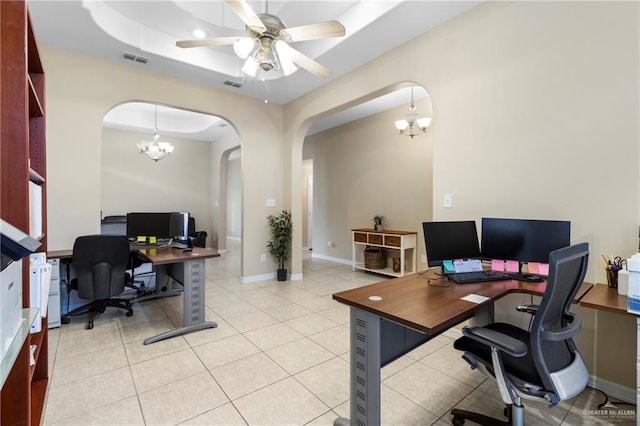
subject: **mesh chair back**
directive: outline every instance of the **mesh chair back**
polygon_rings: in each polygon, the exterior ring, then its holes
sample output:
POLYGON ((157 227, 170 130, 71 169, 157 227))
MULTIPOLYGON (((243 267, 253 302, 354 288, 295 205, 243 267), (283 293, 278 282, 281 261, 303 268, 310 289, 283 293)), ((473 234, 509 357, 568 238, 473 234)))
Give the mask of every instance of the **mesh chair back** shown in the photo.
POLYGON ((546 290, 532 324, 531 331, 531 349, 534 362, 546 389, 555 389, 549 374, 558 371, 570 365, 573 361, 577 350, 570 336, 564 339, 560 331, 569 324, 570 312, 571 305, 584 279, 587 270, 589 249, 587 243, 582 243, 554 251, 549 255, 549 275, 546 290))
POLYGON ((75 241, 73 249, 73 266, 76 273, 79 297, 84 299, 99 300, 110 298, 123 292, 125 284, 125 273, 129 260, 129 246, 127 237, 119 235, 91 235, 78 237, 75 241))

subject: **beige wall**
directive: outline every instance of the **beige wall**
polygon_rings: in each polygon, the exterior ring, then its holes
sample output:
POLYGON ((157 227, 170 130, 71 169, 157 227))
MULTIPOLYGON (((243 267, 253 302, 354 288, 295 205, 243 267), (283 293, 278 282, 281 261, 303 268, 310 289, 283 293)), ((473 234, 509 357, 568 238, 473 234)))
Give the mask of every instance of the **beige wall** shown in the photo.
POLYGON ((136 143, 145 140, 149 140, 150 135, 145 133, 126 131, 103 127, 102 136, 100 187, 100 208, 103 216, 124 214, 135 211, 143 212, 188 211, 196 220, 197 230, 204 230, 211 236, 211 213, 209 207, 210 191, 210 162, 212 142, 192 140, 161 136, 161 140, 175 145, 175 153, 155 162, 145 155, 137 153, 136 143))
MULTIPOLYGON (((243 194, 243 221, 242 228, 245 233, 243 253, 250 261, 243 262, 243 275, 249 276, 273 273, 274 264, 257 262, 268 238, 266 217, 275 210, 265 207, 265 198, 277 199, 277 208, 282 207, 282 107, 261 101, 191 84, 137 69, 63 51, 47 46, 39 46, 47 78, 48 208, 49 250, 69 249, 77 235, 96 233, 100 231, 100 216, 102 120, 107 111, 118 104, 129 101, 146 101, 221 116, 231 123, 237 131, 242 142, 243 194)), ((130 155, 134 157, 140 155, 134 151, 130 155)))
MULTIPOLYGON (((412 138, 398 135, 394 122, 406 114, 406 105, 352 122, 305 138, 303 158, 313 158, 314 200, 313 241, 313 254, 350 262, 352 257, 351 228, 373 227, 372 216, 380 214, 386 217, 385 228, 421 232, 421 222, 431 220, 433 182, 432 177, 433 163, 432 158, 433 142, 429 133, 412 138), (327 242, 332 242, 336 245, 329 248, 327 242)), ((418 112, 426 116, 430 113, 430 103, 427 99, 416 103, 418 112)), ((419 242, 420 252, 424 255, 424 243, 420 237, 419 242)))

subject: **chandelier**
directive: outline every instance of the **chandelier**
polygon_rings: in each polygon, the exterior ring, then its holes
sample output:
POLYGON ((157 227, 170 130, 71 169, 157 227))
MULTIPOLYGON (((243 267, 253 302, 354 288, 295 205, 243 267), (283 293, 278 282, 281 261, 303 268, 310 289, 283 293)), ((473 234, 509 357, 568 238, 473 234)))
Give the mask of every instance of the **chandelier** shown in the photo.
POLYGON ((413 137, 427 131, 432 119, 431 117, 418 117, 414 100, 413 86, 411 86, 411 101, 409 107, 409 113, 406 114, 403 119, 395 121, 395 125, 398 130, 400 135, 406 135, 413 139, 413 137))
POLYGON ((172 153, 174 149, 173 145, 167 142, 159 142, 160 136, 158 133, 157 122, 157 105, 154 105, 154 133, 152 141, 146 141, 138 142, 137 145, 140 153, 143 153, 156 162, 167 155, 172 153))

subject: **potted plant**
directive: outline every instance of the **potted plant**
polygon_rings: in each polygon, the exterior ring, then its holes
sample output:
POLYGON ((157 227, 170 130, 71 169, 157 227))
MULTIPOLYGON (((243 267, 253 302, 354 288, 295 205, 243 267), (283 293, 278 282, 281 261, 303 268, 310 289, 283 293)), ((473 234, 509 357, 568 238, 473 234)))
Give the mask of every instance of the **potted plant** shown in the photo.
POLYGON ((280 214, 267 216, 268 221, 271 231, 271 238, 268 242, 267 247, 271 255, 278 264, 277 275, 278 281, 286 281, 287 275, 287 271, 285 263, 291 258, 292 232, 292 226, 291 213, 284 209, 280 214))
POLYGON ((382 226, 386 219, 384 215, 375 215, 372 219, 373 221, 375 231, 376 230, 381 230, 382 228, 382 226))

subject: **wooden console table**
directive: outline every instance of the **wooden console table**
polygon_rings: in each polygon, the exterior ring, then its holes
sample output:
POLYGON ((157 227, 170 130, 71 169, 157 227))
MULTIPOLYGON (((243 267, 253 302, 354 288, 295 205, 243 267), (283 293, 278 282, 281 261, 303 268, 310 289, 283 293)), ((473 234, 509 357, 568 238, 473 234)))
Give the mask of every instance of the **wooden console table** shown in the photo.
POLYGON ((352 229, 352 262, 353 270, 364 270, 395 277, 400 277, 416 272, 417 262, 417 255, 416 244, 417 232, 411 231, 383 230, 381 231, 365 228, 360 228, 356 229, 352 229), (364 256, 364 252, 367 246, 381 248, 385 250, 387 258, 387 267, 383 269, 370 269, 365 266, 364 256), (393 267, 393 258, 400 258, 400 268, 399 272, 394 272, 393 267))

